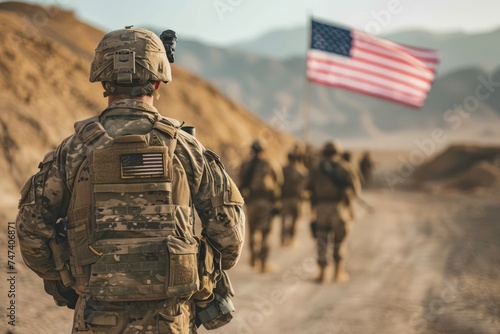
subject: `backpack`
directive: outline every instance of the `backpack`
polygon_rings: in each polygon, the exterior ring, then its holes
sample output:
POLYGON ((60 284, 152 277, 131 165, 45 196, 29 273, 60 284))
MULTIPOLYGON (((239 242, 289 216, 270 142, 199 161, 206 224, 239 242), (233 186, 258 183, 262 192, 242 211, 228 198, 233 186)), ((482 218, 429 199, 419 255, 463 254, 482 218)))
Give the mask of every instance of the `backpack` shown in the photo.
POLYGON ((247 163, 244 174, 242 188, 248 188, 250 197, 269 198, 277 198, 280 194, 280 188, 274 172, 270 163, 265 160, 254 158, 247 163))
POLYGON ((283 168, 283 172, 284 180, 282 187, 282 198, 302 198, 306 187, 307 179, 307 172, 299 167, 298 165, 293 164, 289 164, 283 168))
POLYGON ((163 117, 154 124, 150 132, 143 135, 128 135, 111 138, 96 117, 77 123, 76 135, 83 144, 86 157, 81 164, 74 180, 68 211, 67 237, 70 251, 70 269, 76 283, 71 287, 78 293, 90 295, 97 300, 110 301, 130 301, 159 300, 177 297, 187 299, 198 291, 200 283, 197 256, 199 243, 193 236, 193 212, 189 184, 182 165, 174 153, 176 145, 177 129, 163 117))

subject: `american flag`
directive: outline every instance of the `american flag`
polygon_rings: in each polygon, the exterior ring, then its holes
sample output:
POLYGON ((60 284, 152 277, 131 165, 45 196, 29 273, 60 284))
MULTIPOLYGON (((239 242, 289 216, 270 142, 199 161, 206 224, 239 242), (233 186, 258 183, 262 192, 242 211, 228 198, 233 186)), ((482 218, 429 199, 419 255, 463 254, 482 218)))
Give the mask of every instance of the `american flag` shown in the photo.
POLYGON ((307 77, 309 81, 324 85, 337 87, 419 108, 423 105, 432 84, 439 61, 437 50, 418 48, 398 44, 358 30, 348 30, 312 20, 312 26, 311 46, 308 51, 307 60, 307 77))
POLYGON ((126 178, 137 177, 149 177, 160 176, 164 175, 164 161, 162 153, 143 153, 139 154, 125 154, 121 155, 121 159, 122 177, 126 178))

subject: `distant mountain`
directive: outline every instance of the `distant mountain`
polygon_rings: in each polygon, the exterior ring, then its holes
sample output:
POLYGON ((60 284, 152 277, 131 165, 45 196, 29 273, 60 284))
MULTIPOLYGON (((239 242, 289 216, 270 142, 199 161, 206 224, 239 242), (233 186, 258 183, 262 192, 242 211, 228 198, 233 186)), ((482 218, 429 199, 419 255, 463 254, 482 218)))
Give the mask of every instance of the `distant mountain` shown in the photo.
MULTIPOLYGON (((381 37, 400 43, 421 47, 440 50, 441 62, 437 75, 443 75, 464 67, 481 67, 488 71, 492 70, 499 64, 500 52, 498 45, 500 38, 500 28, 493 31, 475 34, 455 33, 434 33, 416 30, 412 31, 406 31, 384 35, 381 37)), ((291 57, 304 57, 308 47, 308 28, 302 27, 285 30, 278 30, 265 34, 258 38, 248 41, 231 45, 230 49, 259 55, 272 58, 283 59, 291 57)))
MULTIPOLYGON (((478 38, 483 44, 475 46, 477 50, 449 51, 454 48, 459 50, 458 38, 462 34, 440 35, 442 40, 434 39, 435 45, 441 45, 450 54, 467 55, 463 60, 454 63, 452 58, 444 56, 441 64, 443 68, 459 67, 437 77, 423 109, 417 110, 392 103, 338 89, 315 85, 310 85, 309 139, 315 144, 333 136, 346 140, 355 140, 374 143, 371 139, 382 138, 392 135, 407 136, 410 144, 418 131, 428 133, 437 127, 450 129, 459 123, 460 131, 449 131, 450 135, 473 137, 477 134, 488 137, 496 136, 500 138, 499 116, 500 104, 500 88, 493 84, 494 93, 489 93, 488 98, 480 102, 472 117, 449 110, 465 102, 475 102, 470 98, 475 96, 477 86, 490 79, 490 75, 495 82, 500 82, 500 72, 486 69, 500 65, 500 56, 499 51, 492 50, 490 38, 497 35, 493 33, 489 36, 478 38), (494 62, 492 55, 484 55, 489 61, 474 58, 473 53, 481 54, 484 49, 498 55, 494 62), (473 131, 466 128, 475 126, 479 122, 487 125, 487 131, 480 125, 473 131), (461 63, 474 65, 458 67, 461 63)), ((261 56, 254 53, 208 46, 198 42, 180 39, 177 44, 176 63, 196 73, 214 84, 231 99, 238 101, 258 115, 269 124, 277 122, 279 127, 297 136, 302 136, 305 121, 303 104, 305 97, 305 60, 304 56, 281 59, 261 56)), ((419 32, 405 35, 394 36, 401 39, 430 40, 433 35, 419 32)))
POLYGON ((231 45, 231 49, 273 58, 280 58, 282 59, 297 56, 303 56, 307 50, 309 42, 308 29, 302 28, 285 29, 273 31, 263 35, 255 39, 231 45))
MULTIPOLYGON (((280 60, 227 49, 208 47, 200 43, 191 41, 178 41, 176 62, 215 84, 232 99, 239 101, 268 122, 277 117, 282 119, 283 127, 300 137, 303 125, 302 106, 305 83, 304 75, 305 69, 304 58, 298 57, 280 60)), ((424 107, 419 111, 365 96, 327 87, 312 85, 310 90, 311 112, 310 122, 311 136, 318 141, 334 134, 343 138, 376 137, 391 132, 421 129, 448 125, 442 115, 455 105, 463 102, 469 95, 473 95, 481 77, 487 80, 490 74, 480 67, 468 67, 440 76, 435 82, 424 107)), ((497 115, 500 108, 500 92, 494 92, 479 108, 476 114, 491 117, 497 115)))

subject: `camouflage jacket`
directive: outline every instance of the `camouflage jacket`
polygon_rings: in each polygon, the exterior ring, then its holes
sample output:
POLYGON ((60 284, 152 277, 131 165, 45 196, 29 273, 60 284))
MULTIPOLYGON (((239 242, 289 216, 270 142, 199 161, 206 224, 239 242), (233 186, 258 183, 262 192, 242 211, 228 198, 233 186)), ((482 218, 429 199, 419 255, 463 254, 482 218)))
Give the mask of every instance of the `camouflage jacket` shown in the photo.
MULTIPOLYGON (((56 150, 47 154, 40 166, 40 172, 32 176, 22 189, 18 215, 16 221, 21 250, 24 260, 28 266, 43 279, 58 280, 60 275, 55 270, 49 241, 55 234, 55 225, 58 219, 66 217, 76 174, 85 157, 83 145, 79 137, 74 134, 62 142, 56 150)), ((202 234, 221 252, 223 269, 228 269, 235 265, 240 256, 244 239, 245 216, 242 209, 243 201, 240 194, 215 153, 205 149, 197 139, 183 131, 178 131, 175 154, 181 163, 188 179, 192 202, 202 222, 202 234)), ((100 114, 99 120, 108 134, 113 137, 131 134, 144 134, 150 131, 155 120, 162 117, 152 105, 136 100, 120 100, 113 103, 100 114)), ((168 119, 175 127, 179 127, 179 121, 168 119)))
POLYGON ((282 169, 277 166, 268 159, 253 157, 248 160, 243 162, 240 168, 239 176, 240 182, 239 186, 246 200, 251 201, 257 199, 265 199, 275 201, 281 197, 281 189, 283 182, 283 178, 282 169))
POLYGON ((308 188, 311 192, 311 203, 313 206, 321 202, 326 203, 345 204, 350 205, 349 199, 351 199, 360 193, 361 187, 359 178, 351 164, 340 159, 323 159, 313 167, 309 175, 308 188), (351 185, 350 186, 344 187, 333 181, 332 177, 325 172, 322 167, 323 164, 329 166, 333 169, 329 173, 336 174, 335 177, 340 182, 351 185))

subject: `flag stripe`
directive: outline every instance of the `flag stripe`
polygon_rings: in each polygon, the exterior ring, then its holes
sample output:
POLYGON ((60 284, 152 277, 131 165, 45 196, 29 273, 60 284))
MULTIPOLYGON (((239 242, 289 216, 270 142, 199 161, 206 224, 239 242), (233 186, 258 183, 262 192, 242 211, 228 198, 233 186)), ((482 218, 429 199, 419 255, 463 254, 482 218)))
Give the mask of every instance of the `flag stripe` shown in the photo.
POLYGON ((434 76, 432 72, 424 68, 423 72, 419 67, 415 67, 408 64, 396 62, 385 57, 381 57, 375 54, 353 48, 352 51, 352 61, 362 61, 377 66, 387 69, 398 70, 402 72, 405 72, 409 75, 419 77, 426 80, 432 80, 433 76, 434 76))
POLYGON ((393 50, 384 49, 378 46, 374 46, 355 40, 353 42, 353 50, 358 50, 364 53, 373 55, 377 57, 386 59, 386 60, 390 61, 396 65, 403 65, 417 68, 421 71, 429 72, 431 76, 434 72, 434 70, 437 66, 437 64, 433 62, 429 62, 412 56, 406 53, 397 52, 393 52, 393 50))
POLYGON ((414 107, 421 107, 431 87, 439 61, 437 51, 433 50, 402 45, 359 31, 345 29, 313 21, 311 45, 307 58, 307 78, 316 83, 348 89, 360 93, 382 98, 414 107))
POLYGON ((433 64, 438 64, 438 56, 437 51, 428 49, 429 50, 421 49, 414 49, 414 48, 398 44, 390 41, 375 37, 359 31, 354 30, 352 33, 354 37, 354 41, 361 43, 369 47, 377 47, 380 49, 386 49, 397 52, 401 54, 409 54, 415 58, 419 59, 423 62, 427 62, 433 64))
POLYGON ((410 76, 400 72, 382 69, 382 68, 361 62, 354 62, 349 58, 332 56, 328 57, 322 57, 314 51, 310 51, 308 66, 308 69, 330 70, 333 71, 340 68, 340 69, 345 68, 362 73, 364 72, 368 74, 368 75, 377 76, 383 79, 389 80, 412 87, 416 89, 421 89, 425 90, 430 88, 430 80, 426 80, 419 78, 410 76))
POLYGON ((407 91, 403 91, 390 86, 386 86, 371 82, 363 79, 358 76, 352 76, 342 75, 333 76, 328 73, 322 73, 317 71, 312 74, 309 74, 309 77, 320 80, 323 82, 329 82, 335 85, 344 84, 344 86, 357 87, 364 87, 365 90, 369 91, 378 92, 385 95, 390 96, 396 96, 404 98, 415 99, 422 99, 424 93, 416 94, 407 91))
POLYGON ((312 77, 316 75, 321 76, 333 76, 339 79, 348 79, 357 80, 362 83, 368 84, 382 89, 391 90, 397 91, 398 93, 421 98, 425 97, 425 92, 418 90, 412 89, 406 86, 402 85, 391 84, 391 82, 379 80, 376 78, 371 77, 367 75, 361 75, 358 73, 348 70, 340 72, 334 72, 316 69, 310 76, 312 77))
POLYGON ((383 92, 370 90, 363 87, 348 85, 341 83, 335 84, 327 80, 323 80, 319 78, 310 78, 310 81, 323 85, 331 86, 341 88, 358 93, 384 99, 393 102, 399 103, 406 106, 414 107, 418 108, 422 106, 423 102, 421 99, 408 99, 404 101, 399 97, 394 97, 390 94, 386 94, 383 92))

